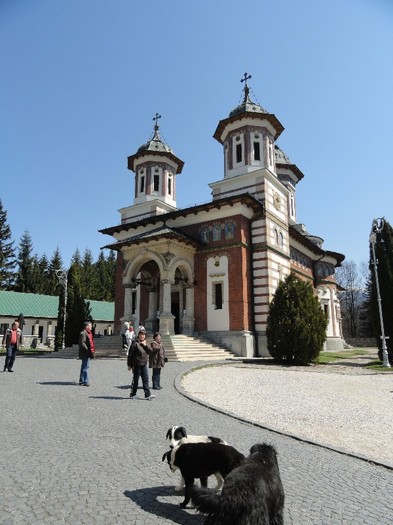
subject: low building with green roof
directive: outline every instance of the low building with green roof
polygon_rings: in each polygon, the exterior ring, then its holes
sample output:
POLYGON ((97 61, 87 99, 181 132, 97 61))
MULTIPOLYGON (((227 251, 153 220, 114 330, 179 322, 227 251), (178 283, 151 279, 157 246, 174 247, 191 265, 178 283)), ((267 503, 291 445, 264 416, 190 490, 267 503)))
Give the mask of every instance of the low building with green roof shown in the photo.
MULTIPOLYGON (((22 315, 25 323, 23 327, 24 346, 30 346, 34 341, 34 345, 43 345, 52 346, 57 323, 59 303, 59 297, 39 294, 24 293, 0 290, 0 333, 1 338, 9 326, 22 315)), ((93 300, 88 300, 91 310, 91 315, 96 334, 107 335, 111 335, 113 331, 114 315, 114 302, 105 302, 93 300)), ((81 320, 81 329, 83 324, 83 320, 81 320)))

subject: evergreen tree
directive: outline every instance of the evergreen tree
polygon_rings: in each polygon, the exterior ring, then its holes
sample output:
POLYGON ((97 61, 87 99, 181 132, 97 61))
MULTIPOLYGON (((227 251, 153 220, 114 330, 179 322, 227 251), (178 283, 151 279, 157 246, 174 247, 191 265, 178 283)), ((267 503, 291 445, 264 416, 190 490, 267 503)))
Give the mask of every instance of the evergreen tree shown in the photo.
POLYGON ((93 262, 93 258, 92 253, 89 249, 86 249, 83 258, 81 266, 81 276, 82 292, 84 297, 95 300, 99 300, 98 281, 97 276, 93 262))
POLYGON ((62 269, 63 263, 59 248, 57 247, 53 254, 49 264, 47 275, 48 275, 47 280, 48 281, 47 288, 47 295, 59 295, 61 286, 59 282, 59 279, 56 272, 62 269))
POLYGON ((14 278, 14 271, 16 264, 15 252, 13 245, 14 244, 11 240, 11 230, 7 221, 7 213, 4 209, 0 198, 0 290, 9 290, 13 288, 14 278))
MULTIPOLYGON (((393 364, 393 231, 392 227, 388 222, 384 220, 382 229, 377 235, 375 246, 375 251, 380 292, 383 319, 385 335, 390 338, 386 340, 390 365, 393 364)), ((382 352, 381 327, 376 287, 375 270, 371 245, 370 247, 370 261, 369 265, 371 278, 371 282, 369 298, 369 310, 375 338, 379 351, 379 358, 383 360, 382 352)))
POLYGON ((71 258, 71 266, 75 264, 79 266, 79 268, 82 264, 82 261, 79 249, 77 248, 73 254, 71 258))
POLYGON ((34 259, 32 255, 33 245, 31 237, 29 232, 26 229, 21 238, 18 251, 17 264, 18 262, 18 269, 15 281, 15 290, 19 292, 31 293, 35 293, 35 285, 34 280, 35 276, 34 267, 34 259))
POLYGON ((78 343, 79 334, 83 328, 83 324, 85 320, 91 320, 91 311, 89 303, 83 298, 81 280, 81 270, 77 264, 72 264, 68 274, 68 286, 67 305, 66 328, 65 342, 67 347, 72 345, 78 343))
POLYGON ((290 364, 308 364, 317 358, 326 339, 327 319, 316 296, 314 296, 312 285, 297 278, 292 272, 284 281, 280 282, 273 299, 270 304, 266 332, 268 349, 272 357, 280 361, 284 361, 290 364))
POLYGON ((109 302, 114 301, 115 293, 116 264, 116 257, 115 252, 111 251, 106 259, 104 254, 101 250, 95 266, 95 270, 98 282, 97 288, 98 292, 96 300, 105 301, 109 302))

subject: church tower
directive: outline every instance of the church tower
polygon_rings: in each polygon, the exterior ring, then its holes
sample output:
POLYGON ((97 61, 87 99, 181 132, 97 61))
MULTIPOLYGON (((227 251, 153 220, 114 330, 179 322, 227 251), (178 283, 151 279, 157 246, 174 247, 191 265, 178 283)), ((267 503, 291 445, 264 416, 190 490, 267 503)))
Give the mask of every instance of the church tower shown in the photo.
POLYGON ((263 215, 252 221, 251 232, 252 273, 253 277, 252 287, 254 295, 255 309, 254 332, 258 341, 259 355, 267 355, 265 331, 269 306, 279 282, 290 272, 290 242, 289 225, 296 220, 295 203, 291 201, 291 194, 294 198, 294 184, 302 177, 300 170, 296 171, 284 155, 277 160, 275 141, 285 129, 275 115, 268 112, 259 104, 253 101, 250 96, 250 90, 247 83, 251 76, 245 73, 243 78, 244 86, 243 100, 236 108, 232 110, 227 118, 220 121, 213 137, 222 144, 224 152, 224 179, 208 184, 212 190, 213 200, 239 195, 250 194, 263 205, 263 215))
POLYGON ((155 121, 153 137, 139 148, 136 153, 128 157, 128 169, 135 173, 134 199, 133 206, 121 209, 122 222, 127 222, 165 213, 176 211, 176 176, 182 172, 184 162, 176 156, 170 147, 161 139, 158 122, 161 117, 157 112, 153 120, 155 121))

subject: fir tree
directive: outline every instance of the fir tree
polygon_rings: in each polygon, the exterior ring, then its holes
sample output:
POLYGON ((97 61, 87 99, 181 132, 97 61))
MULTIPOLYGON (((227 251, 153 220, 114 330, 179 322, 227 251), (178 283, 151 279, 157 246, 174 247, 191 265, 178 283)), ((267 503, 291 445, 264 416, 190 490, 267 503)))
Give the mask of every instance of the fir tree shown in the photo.
POLYGON ((297 278, 292 272, 284 281, 280 282, 273 299, 270 304, 266 332, 268 349, 272 357, 280 361, 284 361, 290 364, 307 364, 316 359, 323 348, 326 337, 327 319, 316 296, 314 296, 312 285, 297 278))
POLYGON ((85 301, 82 292, 80 269, 77 264, 72 264, 68 274, 68 286, 67 305, 66 328, 65 342, 67 346, 78 343, 79 334, 83 328, 83 324, 85 320, 91 320, 91 311, 89 302, 85 301))
POLYGON ((95 300, 99 300, 98 281, 94 265, 93 260, 92 252, 88 249, 86 249, 83 258, 81 266, 81 276, 82 292, 84 297, 95 300))
POLYGON ((106 259, 104 254, 101 250, 99 256, 95 265, 95 269, 98 281, 98 294, 95 300, 106 301, 114 301, 115 293, 116 262, 116 255, 112 250, 106 259))
POLYGON ((34 279, 35 275, 34 268, 34 259, 32 254, 33 248, 32 240, 29 232, 26 229, 21 238, 18 251, 19 251, 17 259, 18 267, 15 282, 15 290, 19 292, 31 293, 35 293, 35 286, 34 279))
POLYGON ((59 295, 61 286, 57 275, 57 271, 62 269, 63 265, 62 259, 59 248, 57 247, 53 254, 52 258, 50 260, 47 274, 48 278, 47 295, 59 295))
POLYGON ((4 209, 0 198, 0 289, 5 290, 9 290, 13 288, 14 278, 14 271, 16 264, 15 252, 13 245, 14 244, 11 240, 11 230, 7 221, 7 213, 4 209))

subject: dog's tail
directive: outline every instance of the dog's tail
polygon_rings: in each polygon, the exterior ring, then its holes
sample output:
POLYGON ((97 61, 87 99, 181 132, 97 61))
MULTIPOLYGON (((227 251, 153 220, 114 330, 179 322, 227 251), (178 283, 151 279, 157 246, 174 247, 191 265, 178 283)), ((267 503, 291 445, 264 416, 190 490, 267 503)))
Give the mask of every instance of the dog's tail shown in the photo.
POLYGON ((199 512, 206 514, 211 514, 216 511, 220 503, 221 495, 213 490, 208 488, 202 487, 198 487, 194 485, 190 489, 190 495, 192 502, 199 512))

